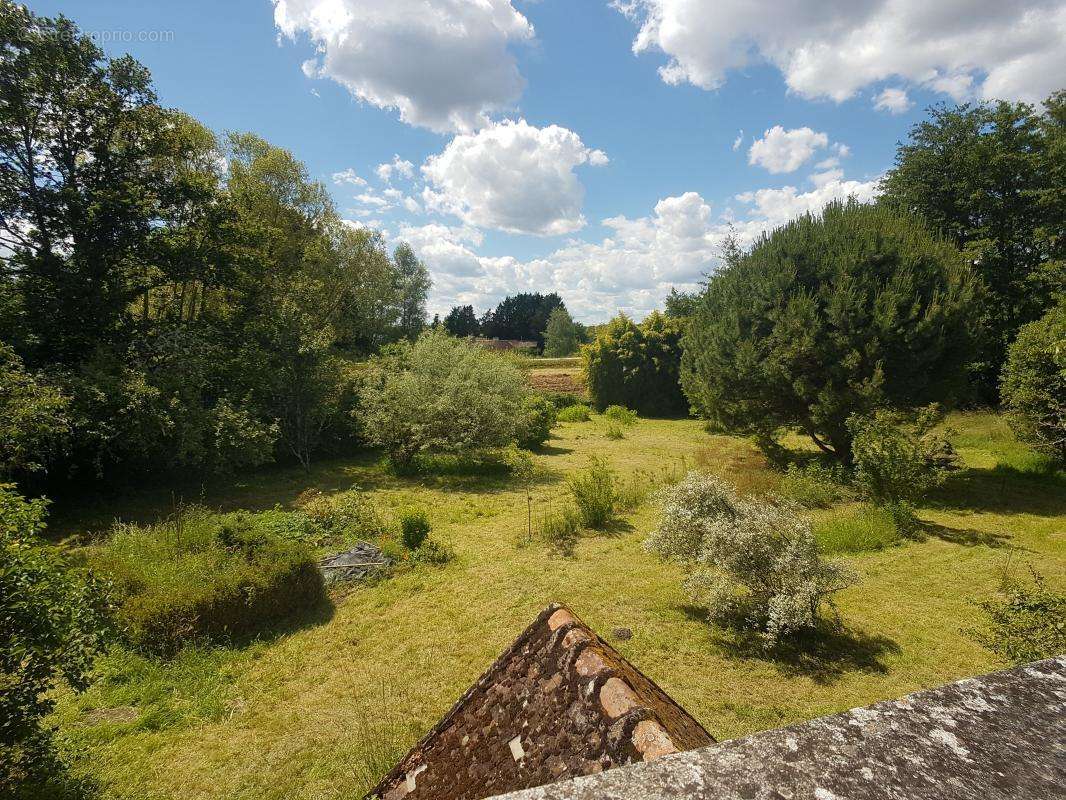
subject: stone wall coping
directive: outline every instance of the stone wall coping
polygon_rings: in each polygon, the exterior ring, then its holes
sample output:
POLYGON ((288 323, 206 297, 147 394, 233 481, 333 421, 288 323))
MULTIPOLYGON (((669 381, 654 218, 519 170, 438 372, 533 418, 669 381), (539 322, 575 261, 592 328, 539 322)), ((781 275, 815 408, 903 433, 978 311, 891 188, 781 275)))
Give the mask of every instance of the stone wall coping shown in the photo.
POLYGON ((683 798, 707 800, 1029 800, 1053 800, 1066 797, 1066 657, 1062 656, 954 683, 838 714, 592 775, 498 796, 496 800, 661 800, 683 798))

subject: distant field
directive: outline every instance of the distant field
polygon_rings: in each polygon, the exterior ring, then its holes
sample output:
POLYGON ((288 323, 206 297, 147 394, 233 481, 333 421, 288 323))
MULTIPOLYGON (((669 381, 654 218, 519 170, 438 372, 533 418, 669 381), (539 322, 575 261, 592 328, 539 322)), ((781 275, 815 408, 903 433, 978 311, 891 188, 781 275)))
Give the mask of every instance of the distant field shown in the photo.
POLYGON ((582 359, 579 357, 575 356, 573 357, 561 357, 557 358, 543 357, 528 357, 523 359, 521 363, 523 367, 535 370, 559 368, 580 368, 582 359))
POLYGON ((537 369, 529 372, 527 379, 530 386, 535 389, 541 391, 578 394, 584 393, 586 387, 581 369, 537 369))
MULTIPOLYGON (((584 535, 569 559, 526 537, 526 489, 504 475, 424 475, 399 479, 384 472, 374 454, 320 463, 308 475, 298 469, 272 469, 205 488, 201 501, 212 508, 286 509, 309 487, 329 493, 360 487, 387 509, 414 502, 428 509, 436 537, 452 546, 458 557, 444 568, 424 565, 337 598, 332 617, 281 630, 250 645, 187 651, 175 661, 160 664, 120 650, 100 665, 98 682, 81 697, 63 696, 54 720, 80 771, 100 782, 102 798, 133 800, 322 800, 360 797, 393 760, 429 728, 548 602, 565 601, 598 632, 625 625, 634 635, 617 649, 670 693, 720 740, 855 707, 1000 667, 965 631, 981 621, 975 602, 995 592, 1007 567, 1023 575, 1030 564, 1055 587, 1066 586, 1066 476, 1035 472, 1033 454, 1012 437, 1000 417, 977 413, 953 416, 954 441, 966 464, 920 510, 922 539, 847 557, 863 581, 839 595, 840 635, 799 659, 739 651, 686 602, 677 567, 660 564, 641 546, 658 513, 653 501, 639 507, 608 533, 584 535)), ((599 454, 623 477, 676 475, 694 466, 718 473, 751 492, 771 487, 780 479, 746 440, 706 433, 698 420, 642 420, 619 440, 607 440, 601 416, 587 422, 561 424, 544 450, 535 455, 534 516, 563 501, 565 476, 599 454)), ((111 519, 149 519, 170 513, 172 493, 160 489, 56 519, 64 531, 101 532, 111 519)))

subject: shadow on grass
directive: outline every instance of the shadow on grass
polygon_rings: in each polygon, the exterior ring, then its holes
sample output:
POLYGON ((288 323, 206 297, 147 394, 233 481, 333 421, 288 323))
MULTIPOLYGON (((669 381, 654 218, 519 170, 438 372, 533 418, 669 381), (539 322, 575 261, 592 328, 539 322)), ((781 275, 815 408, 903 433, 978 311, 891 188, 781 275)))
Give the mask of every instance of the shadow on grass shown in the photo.
MULTIPOLYGON (((716 627, 711 628, 711 641, 731 657, 762 661, 772 664, 784 675, 789 677, 804 676, 821 685, 830 685, 851 671, 885 675, 889 669, 884 662, 884 656, 899 654, 902 650, 896 641, 888 637, 852 629, 834 620, 823 620, 815 629, 798 634, 774 648, 767 649, 760 638, 750 631, 716 627)), ((687 617, 709 625, 706 609, 687 605, 680 608, 687 617)))
POLYGON ((231 636, 217 643, 226 646, 241 649, 256 643, 271 643, 304 630, 327 624, 334 618, 336 606, 328 591, 324 590, 322 596, 316 599, 314 603, 304 608, 298 609, 276 620, 266 622, 247 632, 231 636))
POLYGON ((927 504, 933 507, 1008 514, 1028 513, 1046 516, 1066 515, 1066 472, 1059 470, 1038 471, 1020 469, 1002 463, 993 468, 966 468, 950 475, 943 485, 929 495, 927 504))
POLYGON ((931 536, 953 544, 970 547, 982 545, 993 548, 1002 548, 1011 544, 1011 537, 1005 533, 983 531, 966 528, 954 528, 935 523, 920 522, 918 530, 919 537, 931 536))

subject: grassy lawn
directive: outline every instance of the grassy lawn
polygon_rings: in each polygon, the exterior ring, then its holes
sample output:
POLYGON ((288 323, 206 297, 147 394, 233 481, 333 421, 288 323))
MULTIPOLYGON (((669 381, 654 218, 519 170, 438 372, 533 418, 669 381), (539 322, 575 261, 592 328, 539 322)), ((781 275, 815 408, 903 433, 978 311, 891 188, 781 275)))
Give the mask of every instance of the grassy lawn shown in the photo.
MULTIPOLYGON (((526 542, 527 492, 503 476, 447 475, 399 480, 384 473, 370 456, 320 464, 311 471, 273 470, 185 495, 218 509, 287 507, 306 488, 332 492, 360 486, 387 507, 415 502, 429 509, 435 537, 451 545, 458 557, 445 567, 423 566, 339 597, 329 619, 308 620, 244 647, 189 651, 167 666, 119 652, 101 663, 101 680, 83 696, 63 698, 56 716, 67 746, 81 754, 82 767, 99 781, 107 798, 348 798, 361 796, 392 760, 429 728, 546 603, 563 601, 605 636, 617 625, 632 628, 633 638, 614 645, 722 740, 900 695, 1001 666, 964 633, 980 619, 973 602, 996 591, 1005 566, 1034 565, 1054 587, 1066 586, 1066 478, 1034 472, 1034 456, 1012 438, 1001 420, 989 414, 954 415, 955 440, 966 466, 921 509, 923 539, 849 557, 863 581, 838 597, 845 630, 816 650, 774 659, 740 649, 686 605, 676 568, 662 566, 640 546, 656 517, 654 503, 645 504, 609 533, 584 535, 571 559, 553 554, 543 542, 526 542)), ((559 426, 548 448, 536 456, 539 477, 531 490, 535 515, 564 497, 563 477, 598 453, 624 476, 643 470, 654 477, 695 467, 722 472, 746 489, 761 490, 774 483, 757 453, 743 440, 706 434, 697 421, 641 421, 620 440, 607 440, 600 417, 559 426)), ((170 512, 171 493, 155 492, 56 518, 53 528, 63 535, 99 533, 115 517, 147 521, 170 512)))

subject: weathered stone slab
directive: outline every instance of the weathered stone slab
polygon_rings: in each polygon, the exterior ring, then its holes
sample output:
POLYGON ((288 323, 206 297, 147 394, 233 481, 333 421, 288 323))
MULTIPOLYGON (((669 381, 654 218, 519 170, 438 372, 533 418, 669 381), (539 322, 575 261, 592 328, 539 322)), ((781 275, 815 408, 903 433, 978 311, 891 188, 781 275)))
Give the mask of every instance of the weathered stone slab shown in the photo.
POLYGON ((1066 655, 1033 664, 962 681, 868 707, 584 777, 499 796, 498 800, 658 800, 685 798, 715 800, 1059 800, 1066 797, 1066 655))

